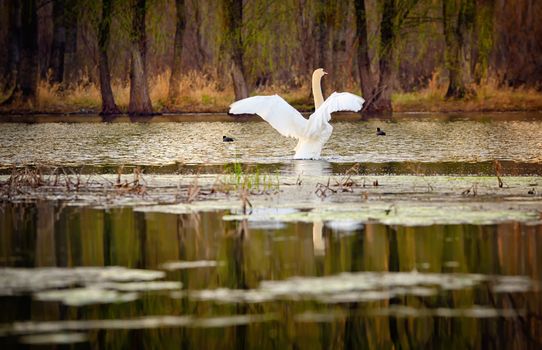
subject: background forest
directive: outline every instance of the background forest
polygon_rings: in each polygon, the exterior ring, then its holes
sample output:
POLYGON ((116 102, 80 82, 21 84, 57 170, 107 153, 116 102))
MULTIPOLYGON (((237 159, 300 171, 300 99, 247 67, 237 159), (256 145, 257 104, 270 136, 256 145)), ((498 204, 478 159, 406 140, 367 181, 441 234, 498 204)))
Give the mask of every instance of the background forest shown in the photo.
POLYGON ((231 102, 249 95, 279 93, 296 106, 311 109, 310 76, 314 68, 323 67, 329 74, 324 80, 324 95, 345 89, 363 95, 367 102, 364 113, 385 113, 409 110, 513 110, 542 109, 542 51, 542 2, 533 0, 356 0, 350 1, 292 0, 1 0, 0 5, 0 102, 6 111, 95 111, 110 114, 126 111, 132 114, 146 114, 165 111, 224 111, 231 102))

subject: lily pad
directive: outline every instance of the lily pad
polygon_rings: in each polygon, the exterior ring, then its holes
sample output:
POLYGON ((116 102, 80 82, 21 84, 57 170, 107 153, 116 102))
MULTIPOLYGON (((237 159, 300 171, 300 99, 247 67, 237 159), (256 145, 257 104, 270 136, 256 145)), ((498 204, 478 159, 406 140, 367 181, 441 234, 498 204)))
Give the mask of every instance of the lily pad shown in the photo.
POLYGON ((36 293, 34 296, 36 300, 45 301, 59 301, 70 306, 80 306, 96 304, 127 302, 136 300, 139 294, 135 293, 123 293, 113 290, 108 290, 100 288, 90 287, 85 288, 65 289, 59 290, 45 291, 36 293))
MULTIPOLYGON (((459 273, 450 274, 428 273, 420 273, 416 271, 410 272, 367 272, 343 273, 335 275, 319 277, 295 277, 284 280, 272 281, 264 281, 255 289, 246 290, 222 288, 206 290, 194 290, 188 292, 188 297, 195 300, 212 301, 219 303, 259 303, 280 300, 314 300, 327 304, 354 302, 365 302, 385 300, 398 296, 411 295, 419 297, 428 297, 449 291, 458 290, 465 290, 488 284, 493 287, 494 292, 499 292, 499 288, 512 282, 508 276, 490 276, 477 274, 459 273)), ((533 290, 534 286, 530 278, 526 276, 515 276, 513 280, 523 286, 523 292, 533 290)))

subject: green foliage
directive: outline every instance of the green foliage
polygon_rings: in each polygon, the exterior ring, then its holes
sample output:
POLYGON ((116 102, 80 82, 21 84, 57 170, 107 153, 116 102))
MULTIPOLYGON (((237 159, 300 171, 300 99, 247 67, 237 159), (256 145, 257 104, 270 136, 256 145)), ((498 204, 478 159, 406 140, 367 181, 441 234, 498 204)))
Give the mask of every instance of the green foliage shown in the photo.
POLYGON ((489 65, 489 58, 494 44, 493 35, 493 7, 489 4, 481 4, 478 8, 475 20, 476 26, 475 30, 477 35, 478 62, 476 62, 474 75, 477 82, 486 77, 489 65))
MULTIPOLYGON (((232 0, 185 0, 186 14, 186 30, 183 42, 182 75, 187 78, 194 71, 212 81, 213 89, 224 97, 217 98, 207 91, 191 96, 194 87, 183 85, 180 100, 189 100, 201 106, 214 106, 218 110, 227 106, 231 95, 230 55, 228 46, 231 36, 241 38, 244 78, 255 93, 287 93, 294 90, 310 101, 310 72, 324 60, 330 75, 323 81, 326 89, 353 91, 359 82, 356 28, 353 2, 336 0, 243 0, 243 19, 232 32, 226 31, 227 18, 225 10, 232 0), (321 31, 325 41, 320 43, 321 31), (322 47, 326 53, 318 55, 322 47)), ((367 28, 368 57, 371 63, 369 71, 375 78, 373 82, 378 84, 382 56, 394 69, 391 86, 411 91, 424 88, 433 72, 443 69, 461 70, 466 85, 484 83, 492 79, 505 80, 517 86, 525 83, 537 87, 537 59, 540 48, 534 42, 541 27, 537 19, 542 11, 540 3, 524 0, 497 5, 493 0, 364 0, 367 28), (454 35, 459 32, 463 43, 458 58, 444 57, 445 39, 443 25, 454 35), (392 29, 386 40, 380 35, 383 27, 392 29), (443 17, 443 5, 448 15, 443 17)), ((147 75, 151 87, 157 77, 169 75, 175 34, 175 0, 146 0, 146 17, 147 75)), ((90 84, 99 86, 99 74, 97 69, 102 0, 62 0, 66 7, 65 20, 77 19, 78 42, 73 65, 78 72, 88 72, 90 84)), ((126 87, 130 77, 130 46, 134 0, 113 0, 109 19, 110 33, 107 52, 115 99, 128 100, 126 87)), ((42 30, 40 51, 42 67, 47 67, 51 58, 52 1, 39 1, 42 30)), ((0 26, 0 45, 7 47, 10 36, 7 11, 3 11, 0 26)), ((6 76, 8 58, 0 56, 0 76, 6 76)), ((1 9, 8 9, 11 2, 2 2, 1 9)), ((82 83, 82 73, 77 75, 75 83, 82 83)), ((156 103, 158 90, 151 97, 156 103)), ((70 91, 77 84, 70 84, 70 91)))
POLYGON ((246 190, 253 193, 265 193, 278 191, 280 187, 280 183, 278 171, 274 174, 265 173, 261 173, 258 166, 250 167, 243 169, 242 163, 236 162, 235 163, 227 164, 224 169, 224 173, 228 175, 224 183, 228 186, 232 186, 234 191, 239 191, 246 190))
POLYGON ((254 82, 258 77, 267 76, 281 69, 281 67, 289 67, 293 63, 294 57, 290 54, 295 51, 298 44, 295 40, 286 40, 286 38, 295 38, 297 35, 296 31, 295 1, 290 0, 282 1, 263 0, 248 2, 245 7, 243 26, 242 32, 243 38, 243 46, 245 57, 245 66, 249 81, 254 82))

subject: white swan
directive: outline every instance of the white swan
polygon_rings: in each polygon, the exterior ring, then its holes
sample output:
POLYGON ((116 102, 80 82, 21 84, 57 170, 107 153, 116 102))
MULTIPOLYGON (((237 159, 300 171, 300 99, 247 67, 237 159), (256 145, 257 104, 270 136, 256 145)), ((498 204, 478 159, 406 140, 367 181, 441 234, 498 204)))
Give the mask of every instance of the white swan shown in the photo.
POLYGON ((351 111, 355 112, 360 111, 365 101, 362 97, 346 92, 338 93, 334 91, 324 102, 321 87, 321 78, 327 73, 320 67, 314 71, 312 77, 312 85, 315 107, 315 111, 307 120, 294 108, 278 95, 268 96, 255 96, 240 100, 230 105, 229 114, 257 114, 265 120, 282 135, 299 139, 295 149, 294 159, 318 159, 324 145, 330 137, 333 129, 329 122, 331 118, 331 113, 339 111, 351 111))

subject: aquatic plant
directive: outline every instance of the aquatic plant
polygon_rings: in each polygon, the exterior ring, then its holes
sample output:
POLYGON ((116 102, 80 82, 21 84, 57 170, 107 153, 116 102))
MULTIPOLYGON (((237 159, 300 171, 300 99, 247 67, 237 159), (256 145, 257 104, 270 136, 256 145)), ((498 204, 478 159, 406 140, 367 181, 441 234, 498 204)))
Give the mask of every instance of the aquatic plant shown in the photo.
POLYGON ((233 190, 238 192, 243 191, 247 191, 251 194, 256 194, 273 193, 279 191, 280 187, 280 183, 278 171, 274 174, 266 173, 261 173, 258 166, 252 167, 246 167, 243 169, 242 163, 237 162, 225 165, 224 172, 227 176, 224 180, 220 179, 219 182, 222 185, 219 192, 229 192, 233 190))

